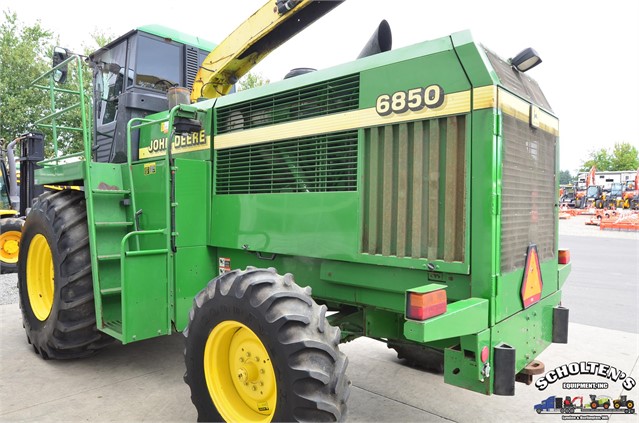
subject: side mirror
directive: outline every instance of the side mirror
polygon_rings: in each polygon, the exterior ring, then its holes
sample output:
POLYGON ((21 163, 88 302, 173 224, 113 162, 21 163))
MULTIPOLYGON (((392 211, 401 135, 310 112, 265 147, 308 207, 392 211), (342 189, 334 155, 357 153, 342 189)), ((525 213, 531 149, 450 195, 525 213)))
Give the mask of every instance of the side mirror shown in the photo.
MULTIPOLYGON (((68 58, 69 54, 68 50, 64 48, 60 47, 55 47, 53 53, 53 66, 54 68, 58 65, 63 62, 68 58)), ((67 78, 68 67, 69 66, 65 65, 60 68, 55 70, 53 74, 53 78, 56 83, 63 84, 67 78)))

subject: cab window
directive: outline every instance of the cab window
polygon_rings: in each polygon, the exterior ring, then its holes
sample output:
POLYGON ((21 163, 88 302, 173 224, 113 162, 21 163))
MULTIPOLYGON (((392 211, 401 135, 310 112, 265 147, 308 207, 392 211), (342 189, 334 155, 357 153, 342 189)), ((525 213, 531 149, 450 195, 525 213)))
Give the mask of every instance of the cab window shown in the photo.
POLYGON ((137 52, 135 84, 142 87, 166 92, 170 87, 180 85, 181 77, 181 50, 180 46, 165 41, 139 36, 137 42, 137 52))
POLYGON ((101 124, 105 124, 114 121, 116 117, 118 96, 124 91, 124 84, 125 64, 127 43, 126 41, 111 48, 100 55, 96 63, 95 72, 95 86, 97 105, 97 121, 101 124))

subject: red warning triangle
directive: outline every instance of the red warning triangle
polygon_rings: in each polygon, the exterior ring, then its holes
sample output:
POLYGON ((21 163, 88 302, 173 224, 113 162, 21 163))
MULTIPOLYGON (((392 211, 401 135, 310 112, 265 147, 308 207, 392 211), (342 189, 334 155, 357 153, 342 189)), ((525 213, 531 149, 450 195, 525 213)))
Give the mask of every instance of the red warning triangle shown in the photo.
POLYGON ((543 287, 542 277, 536 244, 531 244, 528 249, 526 263, 521 290, 521 294, 524 308, 527 308, 540 300, 543 287))

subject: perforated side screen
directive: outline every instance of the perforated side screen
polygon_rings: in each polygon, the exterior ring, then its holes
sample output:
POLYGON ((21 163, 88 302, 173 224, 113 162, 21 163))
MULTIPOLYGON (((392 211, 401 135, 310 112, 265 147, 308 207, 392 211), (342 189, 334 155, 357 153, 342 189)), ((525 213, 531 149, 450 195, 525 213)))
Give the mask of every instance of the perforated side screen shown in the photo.
POLYGON ((540 261, 554 258, 555 232, 554 207, 556 200, 555 196, 556 136, 540 129, 532 129, 528 123, 505 114, 503 114, 503 160, 501 266, 502 274, 524 267, 528 246, 532 243, 537 244, 540 261))
POLYGON ((234 131, 254 128, 315 117, 328 115, 357 109, 359 102, 359 74, 342 77, 247 101, 230 105, 217 109, 217 134, 222 134, 234 131))
POLYGON ((342 132, 232 148, 218 151, 216 163, 216 194, 247 194, 297 192, 322 192, 355 191, 357 187, 357 130, 342 132))

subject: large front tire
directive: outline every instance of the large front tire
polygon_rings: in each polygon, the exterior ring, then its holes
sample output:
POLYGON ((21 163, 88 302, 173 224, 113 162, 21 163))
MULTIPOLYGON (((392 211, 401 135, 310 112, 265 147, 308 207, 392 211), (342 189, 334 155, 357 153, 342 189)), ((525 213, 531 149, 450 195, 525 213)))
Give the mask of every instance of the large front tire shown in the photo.
POLYGON ((38 198, 27 218, 23 230, 18 263, 18 282, 20 302, 27 337, 37 353, 46 359, 65 359, 87 356, 111 342, 112 338, 96 329, 96 321, 85 201, 83 192, 66 190, 53 193, 45 193, 38 198))
POLYGON ((22 219, 12 218, 4 218, 0 220, 0 274, 13 273, 17 272, 18 262, 19 248, 21 237, 21 232, 24 221, 22 219))
POLYGON ((278 275, 274 269, 261 269, 249 268, 245 271, 232 271, 214 279, 196 296, 187 329, 183 332, 186 338, 185 358, 186 366, 185 382, 190 386, 192 400, 198 412, 198 421, 232 421, 255 422, 290 421, 340 421, 345 419, 350 383, 346 377, 347 357, 339 351, 340 330, 328 324, 325 317, 326 307, 317 305, 310 296, 310 288, 303 289, 295 284, 292 275, 278 275))

